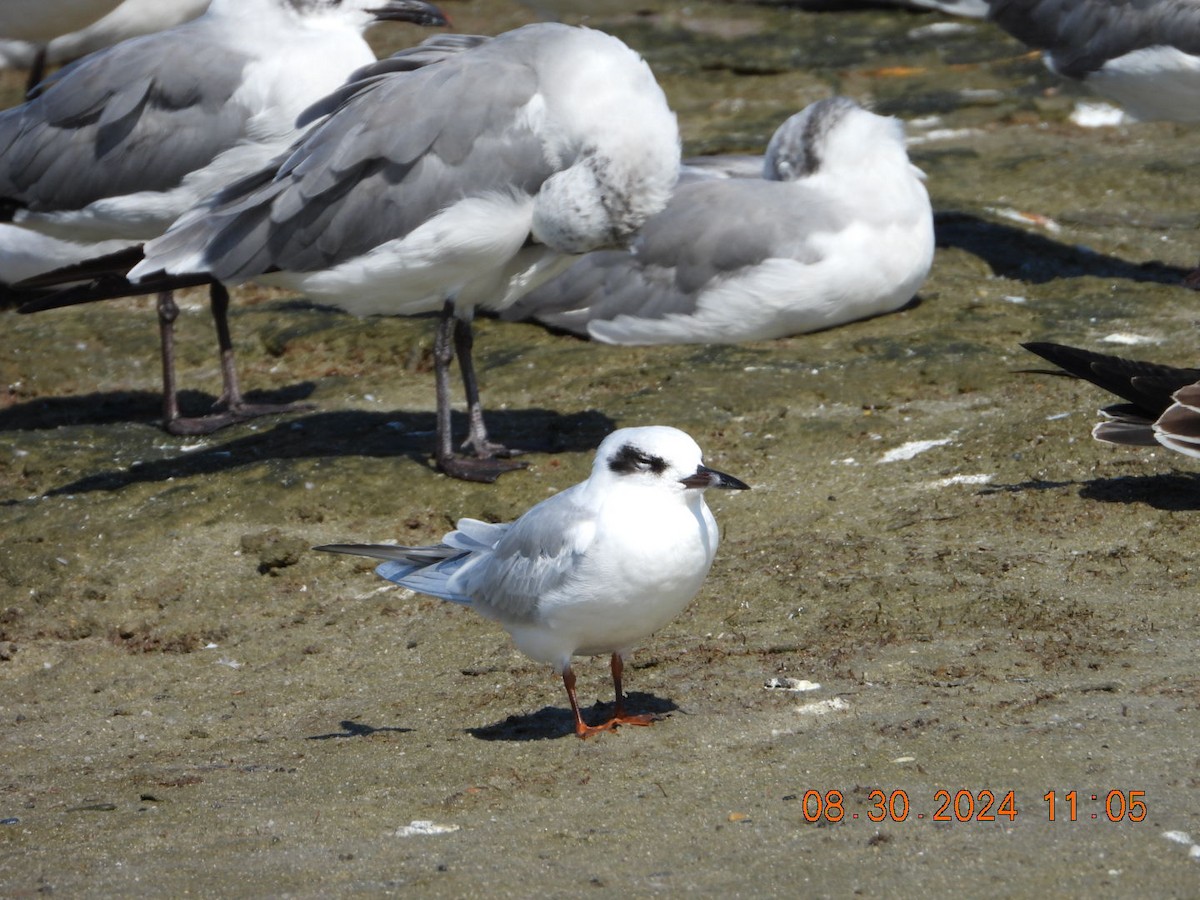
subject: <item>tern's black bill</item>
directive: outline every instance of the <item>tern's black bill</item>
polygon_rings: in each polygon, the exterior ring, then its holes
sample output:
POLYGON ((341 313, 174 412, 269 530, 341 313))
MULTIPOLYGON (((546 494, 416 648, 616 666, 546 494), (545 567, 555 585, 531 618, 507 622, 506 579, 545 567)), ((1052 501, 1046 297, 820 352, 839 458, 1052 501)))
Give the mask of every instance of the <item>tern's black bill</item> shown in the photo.
POLYGON ((687 488, 716 488, 740 490, 748 490, 751 486, 732 476, 701 465, 697 469, 696 473, 680 480, 687 488))
POLYGON ((378 20, 406 22, 423 26, 444 26, 449 24, 449 19, 436 5, 420 0, 384 0, 368 11, 378 20))

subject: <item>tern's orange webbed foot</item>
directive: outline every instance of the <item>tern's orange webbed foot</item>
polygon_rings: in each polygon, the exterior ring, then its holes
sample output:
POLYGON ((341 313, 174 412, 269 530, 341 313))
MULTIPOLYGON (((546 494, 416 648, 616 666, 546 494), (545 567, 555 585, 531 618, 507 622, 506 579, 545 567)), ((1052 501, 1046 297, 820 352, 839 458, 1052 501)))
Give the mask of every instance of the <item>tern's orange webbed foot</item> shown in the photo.
POLYGON ((622 713, 601 724, 593 726, 588 725, 580 720, 576 724, 576 735, 583 740, 593 735, 604 732, 616 732, 621 725, 642 726, 650 726, 659 721, 662 717, 656 714, 651 713, 632 715, 622 713))

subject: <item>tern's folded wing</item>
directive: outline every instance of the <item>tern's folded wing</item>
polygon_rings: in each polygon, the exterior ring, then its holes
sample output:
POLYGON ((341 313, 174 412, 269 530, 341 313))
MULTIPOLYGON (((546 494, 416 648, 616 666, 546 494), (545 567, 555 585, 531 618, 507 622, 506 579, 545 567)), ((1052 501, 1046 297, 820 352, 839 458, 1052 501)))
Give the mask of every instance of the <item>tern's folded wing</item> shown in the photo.
POLYGON ((540 503, 506 529, 492 552, 471 556, 453 577, 449 585, 450 590, 469 597, 480 612, 502 621, 516 623, 533 619, 542 598, 562 588, 576 573, 582 557, 592 542, 595 526, 594 513, 578 503, 579 492, 572 487, 540 503))

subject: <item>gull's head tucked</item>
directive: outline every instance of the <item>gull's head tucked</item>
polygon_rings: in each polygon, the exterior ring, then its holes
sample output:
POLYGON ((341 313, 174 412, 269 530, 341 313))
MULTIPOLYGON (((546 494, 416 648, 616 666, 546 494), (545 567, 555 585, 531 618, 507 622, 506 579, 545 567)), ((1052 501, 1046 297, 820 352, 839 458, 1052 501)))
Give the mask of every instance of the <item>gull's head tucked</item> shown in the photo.
POLYGON ((701 449, 689 435, 678 429, 667 426, 646 426, 618 430, 607 436, 598 449, 592 475, 592 481, 610 485, 616 484, 652 488, 682 494, 711 487, 740 490, 750 489, 748 485, 736 478, 703 466, 701 449))
POLYGON ((835 96, 812 104, 789 118, 776 131, 769 142, 764 159, 763 178, 775 181, 793 181, 825 172, 854 172, 857 167, 871 165, 881 155, 907 157, 903 125, 895 118, 880 116, 866 110, 847 97, 835 96))

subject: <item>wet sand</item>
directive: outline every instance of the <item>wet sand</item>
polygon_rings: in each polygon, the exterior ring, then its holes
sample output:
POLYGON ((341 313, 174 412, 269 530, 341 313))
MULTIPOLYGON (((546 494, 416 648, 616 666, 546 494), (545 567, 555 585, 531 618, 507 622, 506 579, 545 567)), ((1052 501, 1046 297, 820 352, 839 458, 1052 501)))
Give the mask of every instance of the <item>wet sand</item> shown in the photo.
MULTIPOLYGON (((357 320, 285 295, 250 289, 236 294, 233 328, 245 385, 274 398, 309 399, 316 409, 186 440, 157 429, 158 348, 150 301, 125 301, 25 317, 0 310, 0 529, 0 894, 215 896, 681 894, 749 896, 1196 894, 1200 816, 1197 812, 1197 468, 1179 455, 1098 445, 1087 436, 1104 395, 1084 384, 1019 371, 1042 366, 1017 343, 1042 338, 1176 364, 1195 364, 1200 298, 1177 285, 1200 253, 1195 129, 1162 123, 1084 130, 1066 119, 1083 90, 1061 85, 1017 44, 986 25, 894 12, 827 15, 705 3, 595 21, 647 54, 680 116, 688 153, 758 150, 784 116, 835 90, 907 119, 938 215, 939 255, 918 303, 903 312, 817 334, 737 347, 608 348, 520 325, 482 322, 476 348, 496 436, 535 448, 529 467, 490 486, 453 482, 432 471, 431 320, 357 320), (585 476, 597 441, 615 426, 670 423, 694 434, 711 464, 754 485, 748 494, 709 496, 724 536, 710 579, 692 606, 636 653, 625 675, 633 707, 664 713, 658 726, 577 741, 558 679, 512 650, 503 631, 460 608, 388 588, 362 563, 309 551, 333 540, 435 541, 461 515, 503 521, 585 476), (1116 333, 1147 338, 1139 347, 1104 343, 1116 333)), ((199 411, 220 387, 206 303, 187 296, 180 326, 187 405, 199 411)), ((460 30, 496 32, 536 17, 526 6, 449 2, 460 30)), ((612 696, 604 659, 579 661, 580 694, 596 717, 612 696)), ((412 39, 389 30, 379 49, 412 39)))

